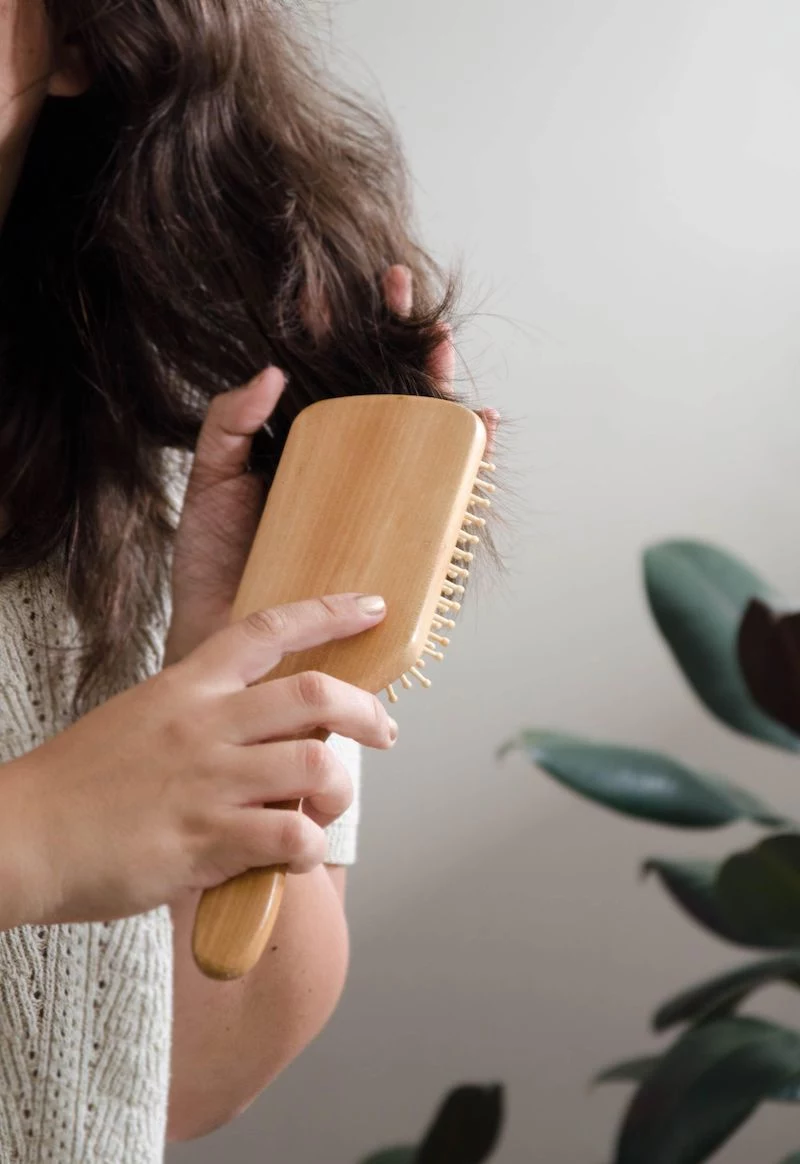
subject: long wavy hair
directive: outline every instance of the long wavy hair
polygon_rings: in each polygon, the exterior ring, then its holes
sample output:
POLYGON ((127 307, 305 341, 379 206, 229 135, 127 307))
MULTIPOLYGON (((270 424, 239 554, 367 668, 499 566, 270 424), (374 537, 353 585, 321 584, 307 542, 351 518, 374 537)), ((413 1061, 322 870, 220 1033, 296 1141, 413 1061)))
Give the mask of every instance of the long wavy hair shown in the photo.
POLYGON ((10 532, 0 540, 0 571, 22 571, 57 552, 65 570, 69 603, 85 635, 75 711, 97 681, 123 665, 132 632, 166 581, 166 552, 174 532, 161 473, 163 448, 193 449, 209 400, 273 362, 288 373, 289 384, 270 427, 255 438, 252 466, 269 483, 293 417, 308 403, 328 396, 380 392, 440 394, 425 370, 439 324, 452 309, 448 286, 412 237, 406 172, 395 134, 386 119, 328 81, 287 5, 280 0, 45 0, 56 33, 84 46, 94 80, 83 97, 46 100, 0 240, 0 502, 11 514, 10 532), (415 302, 412 317, 402 320, 386 309, 380 282, 388 266, 399 262, 413 271, 415 302))

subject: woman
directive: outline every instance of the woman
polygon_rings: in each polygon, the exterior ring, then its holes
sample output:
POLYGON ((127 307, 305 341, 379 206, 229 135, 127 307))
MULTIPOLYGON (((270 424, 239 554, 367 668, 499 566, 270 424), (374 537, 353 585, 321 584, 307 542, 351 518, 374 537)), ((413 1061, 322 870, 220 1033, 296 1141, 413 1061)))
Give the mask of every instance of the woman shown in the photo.
POLYGON ((388 749, 398 730, 377 699, 345 684, 312 674, 251 687, 286 652, 366 630, 385 614, 380 596, 330 596, 228 625, 231 604, 288 426, 301 407, 318 397, 371 391, 450 393, 454 357, 433 267, 409 237, 402 164, 391 136, 377 118, 326 89, 280 3, 250 0, 0 0, 0 762, 0 1159, 154 1164, 166 1140, 200 1136, 237 1115, 320 1030, 336 1005, 345 977, 344 866, 352 862, 357 744, 388 749), (189 937, 199 892, 249 867, 286 862, 294 872, 271 949, 246 980, 222 985, 202 979, 191 960, 189 937), (334 748, 292 739, 317 725, 336 733, 334 748), (305 797, 305 814, 257 806, 305 797))

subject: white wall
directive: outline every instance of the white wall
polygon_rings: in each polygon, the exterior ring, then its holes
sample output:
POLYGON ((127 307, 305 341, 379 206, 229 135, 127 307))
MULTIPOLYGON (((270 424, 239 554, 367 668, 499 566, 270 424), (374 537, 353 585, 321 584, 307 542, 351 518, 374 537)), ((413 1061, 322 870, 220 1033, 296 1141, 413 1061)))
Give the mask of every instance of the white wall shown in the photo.
MULTIPOLYGON (((746 830, 690 837, 619 820, 572 798, 517 762, 495 764, 494 746, 524 724, 559 726, 659 747, 744 780, 790 810, 800 778, 786 758, 730 735, 699 711, 672 668, 642 605, 637 556, 648 541, 677 534, 712 538, 744 554, 789 591, 798 584, 797 392, 800 381, 800 7, 789 0, 472 0, 351 0, 336 7, 334 25, 356 74, 371 69, 399 121, 418 183, 421 221, 439 256, 462 256, 488 312, 470 333, 484 397, 515 421, 509 432, 517 527, 508 577, 470 607, 434 691, 403 697, 400 747, 368 762, 361 862, 351 881, 353 966, 346 998, 324 1037, 232 1129, 172 1153, 173 1162, 353 1164, 370 1149, 415 1135, 448 1085, 458 1080, 505 1080, 511 1113, 500 1160, 506 1164, 605 1164, 625 1088, 589 1093, 584 1080, 601 1064, 648 1048, 647 1015, 655 1003, 680 985, 745 957, 695 931, 652 884, 637 881, 637 865, 646 854, 711 854, 749 838, 746 830)), ((728 1164, 769 1164, 800 1144, 800 1115, 772 1107, 719 1156, 728 1164)), ((760 1009, 800 1021, 800 999, 774 993, 760 1009)))

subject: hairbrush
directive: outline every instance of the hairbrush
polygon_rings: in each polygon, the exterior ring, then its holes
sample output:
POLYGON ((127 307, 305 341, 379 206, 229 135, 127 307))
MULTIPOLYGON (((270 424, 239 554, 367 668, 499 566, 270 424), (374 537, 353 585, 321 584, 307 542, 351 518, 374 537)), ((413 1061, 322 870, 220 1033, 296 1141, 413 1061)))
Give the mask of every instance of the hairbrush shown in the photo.
MULTIPOLYGON (((321 671, 374 693, 385 690, 391 703, 397 701, 396 685, 430 687, 426 664, 442 659, 457 612, 494 487, 484 476, 495 468, 484 459, 488 434, 481 417, 459 403, 435 398, 380 395, 334 398, 304 408, 292 424, 237 593, 231 616, 236 621, 257 610, 326 594, 353 592, 381 594, 387 602, 387 615, 380 624, 359 635, 287 656, 262 682, 310 670, 321 671)), ((285 884, 286 867, 254 869, 203 893, 196 916, 192 944, 195 961, 205 975, 219 979, 236 979, 249 971, 259 960, 276 920, 285 884)))

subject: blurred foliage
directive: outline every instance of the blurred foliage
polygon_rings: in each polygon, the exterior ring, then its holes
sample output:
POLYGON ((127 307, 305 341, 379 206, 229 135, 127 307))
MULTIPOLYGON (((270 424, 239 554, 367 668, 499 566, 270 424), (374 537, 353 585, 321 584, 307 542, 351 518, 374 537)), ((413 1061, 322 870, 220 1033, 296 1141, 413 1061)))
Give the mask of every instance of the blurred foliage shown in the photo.
MULTIPOLYGON (((758 844, 721 860, 651 858, 644 864, 692 921, 730 944, 779 954, 743 965, 683 991, 659 1006, 651 1022, 656 1032, 681 1027, 677 1040, 665 1052, 627 1060, 603 1071, 595 1082, 628 1082, 636 1085, 619 1130, 612 1164, 703 1164, 723 1145, 762 1103, 800 1101, 800 1032, 737 1011, 760 988, 777 984, 793 989, 800 987, 800 831, 749 790, 660 753, 596 741, 548 730, 525 730, 502 747, 500 755, 518 751, 569 791, 617 813, 667 827, 695 830, 716 829, 744 820, 770 831, 758 844)), ((644 587, 650 610, 672 656, 703 706, 725 725, 754 740, 794 752, 800 747, 800 616, 746 564, 721 549, 703 542, 671 541, 650 548, 644 555, 644 587)), ((800 1152, 781 1163, 800 1164, 800 1152)))
POLYGON ((498 1142, 503 1122, 503 1088, 498 1085, 483 1086, 464 1085, 452 1091, 445 1099, 419 1145, 391 1148, 370 1156, 361 1164, 482 1164, 490 1158, 498 1142))

